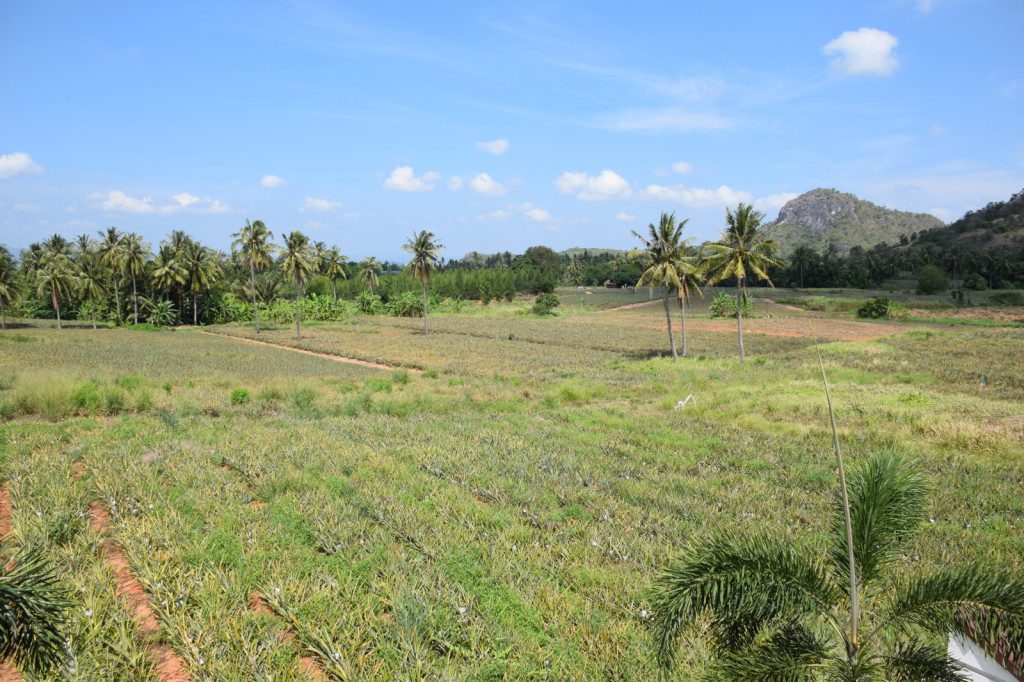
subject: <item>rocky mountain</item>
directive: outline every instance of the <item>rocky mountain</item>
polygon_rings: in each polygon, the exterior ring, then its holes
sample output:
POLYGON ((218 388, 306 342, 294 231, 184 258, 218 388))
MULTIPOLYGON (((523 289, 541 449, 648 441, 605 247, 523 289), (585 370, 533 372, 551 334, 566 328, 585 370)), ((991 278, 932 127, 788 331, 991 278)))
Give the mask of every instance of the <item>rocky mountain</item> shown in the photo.
POLYGON ((765 225, 764 232, 779 243, 781 256, 787 256, 800 245, 808 245, 820 251, 833 241, 845 255, 852 246, 869 248, 881 242, 896 243, 901 236, 944 226, 943 222, 932 215, 894 210, 879 206, 850 194, 831 189, 817 188, 794 198, 783 206, 776 221, 765 225))

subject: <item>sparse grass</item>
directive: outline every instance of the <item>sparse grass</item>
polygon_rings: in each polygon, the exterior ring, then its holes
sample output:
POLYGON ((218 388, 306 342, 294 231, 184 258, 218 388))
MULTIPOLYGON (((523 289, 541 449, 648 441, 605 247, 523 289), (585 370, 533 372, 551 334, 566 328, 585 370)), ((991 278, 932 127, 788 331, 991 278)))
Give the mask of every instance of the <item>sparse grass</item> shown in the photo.
MULTIPOLYGON (((20 328, 32 342, 0 340, 0 417, 0 471, 12 494, 15 544, 41 543, 75 596, 77 618, 69 629, 79 679, 151 678, 145 651, 83 513, 94 499, 109 509, 114 535, 159 615, 161 639, 182 655, 194 679, 295 679, 302 653, 315 657, 334 678, 655 679, 646 616, 650 581, 694 534, 739 527, 798 539, 822 534, 835 483, 827 420, 811 339, 750 335, 751 362, 735 361, 733 332, 693 331, 690 359, 666 359, 658 307, 618 312, 579 311, 551 320, 473 314, 440 318, 426 337, 401 320, 374 318, 310 327, 303 348, 428 370, 416 377, 406 370, 381 371, 190 331, 146 335, 119 330, 20 328), (257 592, 273 613, 255 613, 249 605, 257 592), (289 646, 279 636, 286 627, 297 637, 289 646)), ((893 448, 919 461, 930 482, 929 523, 906 554, 907 566, 976 560, 1024 571, 1024 366, 1024 333, 1016 329, 906 328, 906 332, 877 340, 827 341, 820 346, 832 384, 844 450, 852 460, 893 448)), ((681 663, 681 680, 699 676, 702 650, 697 641, 681 663)), ((291 331, 270 331, 260 339, 291 344, 291 331)))

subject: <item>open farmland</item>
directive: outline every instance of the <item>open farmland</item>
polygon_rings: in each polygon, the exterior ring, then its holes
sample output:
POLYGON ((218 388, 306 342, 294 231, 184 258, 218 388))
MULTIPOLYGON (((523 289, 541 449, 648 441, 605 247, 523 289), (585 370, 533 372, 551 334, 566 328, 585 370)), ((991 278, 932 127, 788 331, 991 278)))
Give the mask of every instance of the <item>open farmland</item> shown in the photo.
MULTIPOLYGON (((865 322, 763 304, 747 329, 748 363, 735 360, 735 329, 698 306, 690 315, 690 358, 668 359, 660 302, 623 310, 599 300, 550 319, 525 318, 513 308, 432 318, 429 336, 417 320, 371 316, 311 325, 301 341, 284 325, 260 332, 259 339, 285 348, 244 343, 254 333, 244 325, 156 332, 20 325, 0 335, 0 452, 12 543, 39 546, 55 562, 75 604, 67 663, 56 679, 167 679, 168 660, 192 679, 427 678, 655 679, 649 634, 652 579, 692 537, 727 528, 776 533, 802 545, 822 542, 835 476, 815 350, 821 350, 832 383, 843 448, 853 462, 887 449, 903 452, 922 464, 930 487, 926 524, 898 570, 969 559, 1024 570, 1024 367, 1024 330, 865 322), (292 351, 291 347, 394 366, 377 370, 292 351), (138 599, 151 608, 154 627, 139 625, 138 599), (125 590, 125 570, 140 587, 135 596, 125 590), (853 324, 875 331, 845 339, 853 324)), ((693 641, 680 660, 679 679, 691 679, 701 670, 703 649, 693 641)))

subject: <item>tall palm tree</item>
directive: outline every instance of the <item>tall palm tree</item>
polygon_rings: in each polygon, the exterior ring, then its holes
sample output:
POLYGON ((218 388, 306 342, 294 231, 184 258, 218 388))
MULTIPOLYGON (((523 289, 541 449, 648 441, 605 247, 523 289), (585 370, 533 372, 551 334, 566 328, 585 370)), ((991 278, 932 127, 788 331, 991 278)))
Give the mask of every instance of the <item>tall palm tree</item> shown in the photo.
POLYGON ((40 265, 36 273, 36 287, 39 296, 49 296, 52 305, 56 313, 58 330, 62 328, 60 301, 71 298, 71 293, 76 284, 75 270, 74 265, 69 256, 59 251, 48 251, 43 254, 40 265))
POLYGON ((636 286, 660 286, 664 288, 663 300, 666 319, 666 325, 673 359, 677 359, 678 355, 672 329, 669 299, 672 290, 682 290, 681 274, 689 267, 685 250, 687 240, 682 239, 683 230, 688 220, 684 219, 677 223, 675 214, 662 213, 658 225, 649 224, 647 238, 634 230, 633 235, 640 239, 644 246, 642 261, 646 267, 636 286))
POLYGON ((121 247, 122 235, 116 227, 111 226, 104 232, 100 232, 101 239, 99 249, 101 261, 110 276, 115 297, 115 311, 117 324, 121 324, 120 287, 120 279, 119 275, 122 270, 121 261, 123 252, 121 247))
POLYGON ((437 265, 439 250, 444 246, 435 240, 435 236, 431 231, 423 230, 419 232, 414 232, 412 237, 403 246, 403 250, 413 255, 407 267, 421 283, 424 326, 424 334, 428 333, 427 312, 427 285, 432 271, 437 265))
POLYGON ((79 250, 76 292, 81 301, 89 302, 90 318, 93 329, 97 329, 95 314, 97 308, 104 299, 106 295, 105 287, 106 279, 100 259, 100 255, 95 252, 90 253, 80 248, 79 250))
POLYGON ((246 220, 246 225, 233 235, 232 250, 239 263, 249 269, 255 328, 256 333, 259 334, 259 322, 256 281, 256 272, 267 268, 270 264, 274 246, 268 243, 273 237, 272 233, 261 220, 251 221, 246 220))
POLYGON ((209 289, 222 274, 221 259, 217 251, 203 246, 197 242, 193 241, 184 247, 182 254, 182 264, 185 274, 185 284, 192 296, 193 316, 193 325, 198 325, 198 300, 201 293, 209 289))
POLYGON ((187 274, 178 254, 174 252, 173 247, 167 243, 163 243, 160 248, 154 260, 153 269, 150 276, 154 287, 165 294, 165 298, 169 295, 174 287, 184 285, 187 274))
POLYGON ((801 245, 795 249, 790 258, 791 264, 797 267, 799 272, 800 289, 804 287, 804 277, 805 269, 810 268, 813 264, 817 256, 816 252, 812 248, 805 245, 801 245))
POLYGON ((875 455, 846 477, 828 385, 821 365, 839 479, 826 546, 802 550, 788 539, 757 535, 724 534, 694 541, 657 580, 654 599, 654 631, 657 662, 665 674, 674 667, 678 638, 697 621, 711 624, 701 638, 711 645, 711 678, 743 680, 963 680, 961 667, 932 642, 945 641, 950 632, 971 633, 982 623, 995 627, 989 632, 1020 632, 1024 625, 1024 579, 986 565, 943 566, 928 573, 899 578, 892 576, 915 532, 923 525, 926 487, 918 471, 904 458, 890 454, 875 455))
POLYGON ((326 243, 322 241, 311 242, 311 257, 314 268, 314 274, 324 274, 326 267, 326 261, 328 250, 326 243))
POLYGON ((138 324, 139 313, 137 281, 142 278, 145 272, 145 267, 148 255, 148 246, 137 233, 128 233, 121 239, 121 267, 128 275, 131 280, 132 286, 133 314, 133 323, 138 324))
POLYGON ((341 254, 338 246, 333 246, 323 252, 322 259, 322 271, 325 276, 329 278, 332 284, 332 291, 334 300, 337 301, 338 297, 337 292, 337 280, 347 278, 347 273, 345 269, 345 263, 347 259, 341 254))
POLYGON ((361 263, 360 277, 367 286, 371 294, 375 293, 373 288, 379 284, 379 279, 378 275, 382 269, 380 263, 372 256, 367 256, 361 263))
POLYGON ((6 329, 6 317, 8 308, 11 308, 17 304, 20 299, 17 272, 12 261, 8 259, 2 259, 0 262, 0 329, 6 329))
POLYGON ((745 361, 742 321, 742 312, 747 299, 746 284, 749 277, 753 276, 774 286, 767 272, 768 267, 782 265, 773 257, 777 249, 776 243, 762 235, 759 230, 764 216, 750 205, 740 202, 735 211, 726 208, 727 226, 718 243, 708 245, 709 256, 707 260, 708 271, 711 275, 709 284, 735 277, 737 282, 737 322, 739 355, 741 361, 745 361))
POLYGON ((578 286, 582 280, 583 274, 583 268, 576 254, 573 254, 567 263, 564 275, 565 281, 572 286, 578 286))
POLYGON ((296 337, 301 338, 300 298, 310 277, 316 273, 315 253, 311 247, 307 236, 298 231, 293 231, 284 237, 283 258, 281 262, 282 271, 285 277, 290 279, 295 288, 295 315, 296 337))

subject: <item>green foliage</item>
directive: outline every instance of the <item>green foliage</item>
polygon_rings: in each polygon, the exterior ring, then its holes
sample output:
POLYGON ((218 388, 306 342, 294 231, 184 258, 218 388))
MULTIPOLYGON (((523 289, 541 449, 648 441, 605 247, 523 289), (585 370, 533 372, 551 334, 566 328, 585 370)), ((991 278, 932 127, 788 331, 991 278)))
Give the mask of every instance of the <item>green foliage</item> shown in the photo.
POLYGON ((355 303, 356 307, 361 313, 368 314, 381 314, 385 309, 381 297, 368 291, 362 291, 356 296, 355 303))
POLYGON ((537 296, 531 310, 531 314, 539 316, 549 316, 554 314, 554 309, 561 304, 556 294, 550 293, 542 293, 537 296))
POLYGON ((249 390, 245 388, 234 388, 230 395, 230 403, 233 405, 243 405, 251 402, 251 394, 249 390))
POLYGON ((1002 291, 989 295, 989 301, 993 304, 1003 306, 1024 306, 1024 294, 1017 291, 1002 291))
POLYGON ((9 660, 26 672, 43 675, 62 663, 66 655, 62 629, 70 608, 67 592, 54 569, 37 548, 11 557, 5 544, 0 548, 0 643, 0 662, 9 660))
POLYGON ((892 302, 888 297, 881 296, 869 299, 856 311, 857 317, 868 319, 881 319, 889 317, 889 309, 892 302))
MULTIPOLYGON (((727 292, 719 292, 713 299, 709 307, 712 317, 733 318, 737 317, 737 301, 735 295, 727 292)), ((757 309, 753 298, 746 298, 743 302, 743 313, 744 317, 752 316, 757 309)))
POLYGON ((387 310, 390 315, 401 317, 421 317, 423 314, 423 305, 421 297, 414 291, 406 291, 396 298, 392 299, 387 305, 387 310))
POLYGON ((917 277, 917 292, 920 294, 936 294, 945 291, 949 288, 949 279, 946 273, 942 269, 935 265, 925 265, 918 270, 917 277))
POLYGON ((971 273, 964 277, 962 283, 962 288, 973 291, 982 291, 988 289, 988 284, 982 275, 975 273, 971 273))

